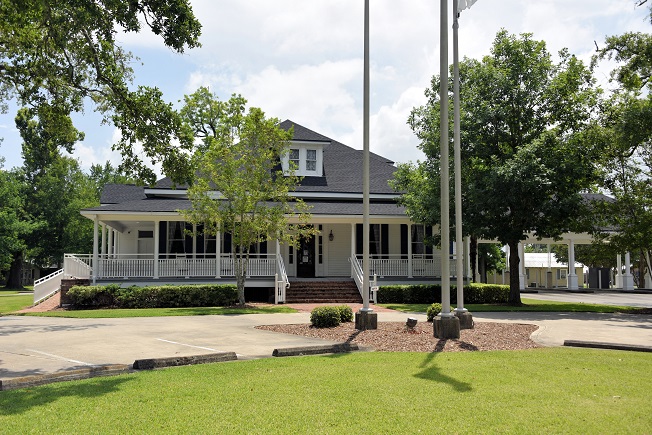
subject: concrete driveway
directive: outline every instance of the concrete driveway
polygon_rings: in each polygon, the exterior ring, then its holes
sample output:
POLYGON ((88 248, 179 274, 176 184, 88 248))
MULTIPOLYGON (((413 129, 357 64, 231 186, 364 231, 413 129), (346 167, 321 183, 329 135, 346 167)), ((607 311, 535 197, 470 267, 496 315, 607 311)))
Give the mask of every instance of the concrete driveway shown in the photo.
MULTIPOLYGON (((51 373, 69 369, 112 364, 131 364, 137 359, 198 355, 225 351, 236 352, 239 359, 270 357, 275 348, 279 348, 334 343, 316 339, 253 329, 256 325, 290 323, 309 323, 309 312, 290 314, 240 315, 148 318, 100 319, 75 319, 10 316, 0 317, 0 379, 9 379, 31 375, 51 373)), ((652 346, 652 316, 584 313, 474 313, 475 322, 487 321, 529 323, 539 325, 540 329, 533 334, 533 340, 547 346, 560 346, 567 339, 643 345, 652 346)), ((404 313, 378 311, 378 321, 405 321, 408 315, 404 313)), ((425 314, 409 315, 425 322, 425 314)))

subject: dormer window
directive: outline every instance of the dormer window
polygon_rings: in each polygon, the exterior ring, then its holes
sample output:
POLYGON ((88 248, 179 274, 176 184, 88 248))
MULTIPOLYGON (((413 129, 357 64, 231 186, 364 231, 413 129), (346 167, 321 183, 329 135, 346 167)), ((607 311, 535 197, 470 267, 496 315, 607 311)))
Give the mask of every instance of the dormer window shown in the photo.
POLYGON ((295 170, 298 170, 300 167, 300 153, 299 149, 290 149, 289 156, 289 161, 294 163, 295 165, 295 170))
POLYGON ((306 152, 306 171, 312 172, 316 171, 317 165, 317 151, 313 149, 307 149, 306 152))
POLYGON ((323 146, 321 143, 309 142, 301 142, 293 141, 288 152, 282 159, 283 170, 288 172, 290 161, 294 163, 295 174, 299 176, 323 176, 323 146))

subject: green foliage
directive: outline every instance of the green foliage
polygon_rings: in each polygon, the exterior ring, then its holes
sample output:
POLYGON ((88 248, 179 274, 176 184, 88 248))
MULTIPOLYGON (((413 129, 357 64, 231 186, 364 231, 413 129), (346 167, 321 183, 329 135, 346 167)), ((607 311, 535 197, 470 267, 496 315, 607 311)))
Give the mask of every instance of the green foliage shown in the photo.
POLYGON ((25 236, 33 230, 33 225, 30 219, 25 215, 24 208, 24 201, 21 195, 21 184, 19 178, 16 174, 6 171, 2 167, 2 161, 0 158, 0 272, 8 269, 12 261, 14 252, 20 252, 26 249, 25 236))
MULTIPOLYGON (((130 87, 133 71, 130 64, 133 60, 132 55, 121 48, 116 38, 119 29, 129 33, 142 31, 143 24, 162 38, 165 45, 178 52, 199 46, 198 39, 201 26, 194 16, 188 0, 137 0, 131 1, 53 0, 39 1, 7 0, 0 3, 0 35, 7 36, 0 39, 0 109, 6 110, 8 101, 14 98, 20 107, 34 107, 43 121, 46 114, 50 125, 59 130, 60 125, 72 133, 71 113, 83 111, 88 101, 121 131, 121 140, 114 146, 124 155, 124 169, 137 172, 146 181, 154 181, 154 173, 142 163, 141 156, 133 150, 135 143, 141 143, 148 160, 161 161, 164 170, 170 175, 184 180, 188 178, 189 168, 184 152, 192 146, 185 136, 178 116, 170 104, 165 103, 159 90, 142 86, 132 91, 130 87), (177 145, 170 145, 173 138, 179 138, 177 145)), ((73 136, 59 135, 57 140, 64 139, 69 143, 73 136)))
POLYGON ((341 312, 338 307, 330 306, 323 306, 314 308, 311 312, 310 321, 312 326, 318 328, 327 328, 334 327, 338 326, 341 322, 341 312))
POLYGON ((429 306, 428 307, 426 311, 427 319, 428 322, 433 322, 435 317, 442 311, 442 305, 439 303, 434 303, 429 306))
MULTIPOLYGON (((437 284, 430 285, 396 285, 380 286, 377 295, 379 304, 393 303, 412 304, 422 304, 441 303, 441 286, 437 284)), ((484 284, 472 283, 464 286, 464 302, 471 304, 496 303, 504 303, 508 302, 509 292, 509 286, 504 285, 484 284)), ((457 297, 457 292, 455 287, 451 287, 450 301, 456 301, 457 297)))
POLYGON ((343 323, 352 322, 354 318, 352 308, 347 305, 341 305, 336 307, 338 309, 340 317, 340 322, 343 323))
MULTIPOLYGON (((599 182, 598 161, 600 149, 585 139, 594 124, 592 113, 599 100, 600 91, 595 88, 592 73, 581 61, 564 50, 559 53, 560 62, 554 63, 543 41, 535 41, 529 33, 517 37, 502 29, 496 36, 490 54, 481 60, 464 59, 460 64, 462 153, 463 229, 469 235, 510 245, 512 254, 529 231, 538 236, 555 238, 568 231, 585 231, 590 229, 586 204, 582 199, 581 192, 594 187, 599 182)), ((439 220, 440 173, 439 128, 439 76, 434 76, 426 93, 428 104, 413 109, 408 122, 421 142, 420 147, 427 156, 427 161, 400 166, 393 188, 404 193, 400 201, 405 205, 411 218, 427 224, 437 224, 439 220)), ((520 300, 518 277, 518 255, 512 255, 510 303, 518 304, 520 300)))
POLYGON ((103 286, 75 286, 68 291, 67 295, 75 309, 93 309, 103 307, 128 308, 162 308, 195 307, 227 306, 232 305, 238 300, 235 285, 194 285, 172 286, 158 286, 144 287, 132 286, 128 288, 122 288, 117 284, 103 286))
POLYGON ((222 102, 206 88, 201 88, 193 94, 185 97, 185 106, 181 111, 186 127, 203 143, 198 148, 195 158, 197 169, 195 180, 188 190, 188 197, 192 204, 192 209, 181 212, 187 220, 203 226, 205 233, 214 235, 219 231, 229 232, 232 236, 235 273, 240 303, 244 303, 244 291, 250 246, 264 241, 279 240, 297 246, 300 237, 315 234, 314 228, 306 225, 310 219, 304 202, 289 195, 300 181, 292 169, 284 172, 279 164, 280 158, 288 152, 288 142, 292 137, 292 131, 285 131, 279 127, 279 120, 266 117, 261 109, 252 108, 245 112, 246 99, 233 95, 229 101, 222 102), (300 223, 289 225, 289 218, 296 218, 300 223), (220 197, 216 199, 214 192, 220 192, 220 197))

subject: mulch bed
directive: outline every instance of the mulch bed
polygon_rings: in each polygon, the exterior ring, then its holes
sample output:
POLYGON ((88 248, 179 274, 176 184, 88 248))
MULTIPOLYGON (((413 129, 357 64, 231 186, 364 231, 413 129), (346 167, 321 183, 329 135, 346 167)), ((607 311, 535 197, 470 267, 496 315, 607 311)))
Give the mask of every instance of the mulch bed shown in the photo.
POLYGON ((539 328, 535 325, 508 323, 476 322, 474 329, 462 330, 460 339, 456 340, 450 339, 446 340, 438 339, 433 336, 433 324, 426 322, 421 322, 413 329, 409 329, 403 322, 379 322, 376 330, 357 331, 353 323, 349 322, 333 328, 315 328, 306 324, 278 325, 270 325, 258 326, 257 329, 324 339, 337 342, 347 342, 357 344, 362 347, 370 347, 378 351, 401 351, 418 352, 512 350, 529 349, 542 347, 529 338, 531 334, 539 328))

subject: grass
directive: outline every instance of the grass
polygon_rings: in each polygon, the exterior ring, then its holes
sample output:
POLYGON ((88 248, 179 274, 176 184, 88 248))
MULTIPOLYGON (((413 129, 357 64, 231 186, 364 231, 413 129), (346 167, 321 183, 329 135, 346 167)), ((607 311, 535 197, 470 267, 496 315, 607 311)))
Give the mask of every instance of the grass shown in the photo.
POLYGON ((4 295, 13 294, 17 294, 20 292, 33 292, 33 286, 26 286, 25 285, 24 290, 8 289, 5 287, 0 287, 0 296, 4 295))
MULTIPOLYGON (((633 307, 582 303, 578 303, 549 301, 521 298, 523 305, 518 307, 498 304, 465 304, 465 308, 472 312, 590 312, 599 313, 630 312, 634 313, 638 309, 633 307)), ((381 306, 403 312, 425 312, 429 304, 377 304, 381 306)))
POLYGON ((23 315, 46 317, 87 318, 116 318, 139 317, 193 316, 204 315, 268 314, 279 313, 293 313, 297 310, 281 305, 276 306, 262 307, 249 307, 245 308, 233 307, 204 307, 170 308, 132 309, 107 309, 85 310, 54 311, 39 313, 23 313, 23 315))
POLYGON ((10 294, 6 295, 4 292, 0 294, 0 315, 10 313, 27 307, 32 305, 33 301, 33 297, 31 294, 25 295, 10 294))
POLYGON ((75 433, 81 428, 87 433, 345 433, 353 431, 384 433, 448 432, 455 433, 649 433, 652 423, 649 405, 651 354, 643 353, 561 348, 545 348, 528 351, 448 353, 361 353, 332 356, 267 359, 184 367, 44 386, 0 393, 0 426, 5 433, 75 433))

